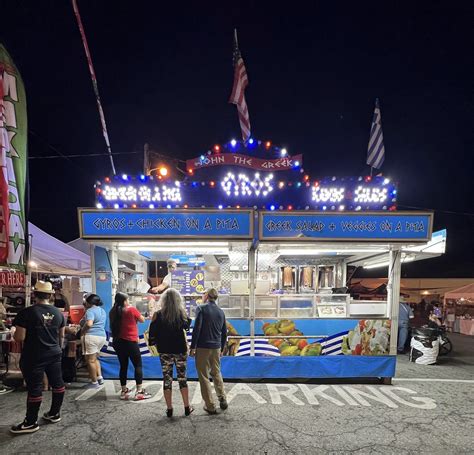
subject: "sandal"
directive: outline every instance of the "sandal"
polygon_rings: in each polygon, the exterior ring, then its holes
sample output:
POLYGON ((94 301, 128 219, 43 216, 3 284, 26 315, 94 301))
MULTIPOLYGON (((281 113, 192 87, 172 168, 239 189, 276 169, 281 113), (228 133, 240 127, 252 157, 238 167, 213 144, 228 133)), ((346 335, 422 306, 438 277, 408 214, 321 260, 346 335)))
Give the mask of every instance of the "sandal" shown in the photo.
POLYGON ((169 408, 171 409, 167 409, 166 412, 167 417, 170 418, 173 416, 173 408, 169 408))
POLYGON ((187 406, 189 407, 185 407, 185 416, 189 416, 194 410, 195 409, 191 406, 187 406))

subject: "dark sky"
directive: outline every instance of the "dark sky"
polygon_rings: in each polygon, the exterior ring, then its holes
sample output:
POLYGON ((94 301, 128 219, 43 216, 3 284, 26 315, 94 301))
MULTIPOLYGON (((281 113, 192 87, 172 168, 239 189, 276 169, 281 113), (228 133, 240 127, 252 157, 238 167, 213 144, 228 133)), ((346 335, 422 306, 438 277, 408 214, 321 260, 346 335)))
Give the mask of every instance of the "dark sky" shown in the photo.
MULTIPOLYGON (((435 209, 435 229, 448 227, 448 253, 442 258, 404 266, 404 273, 413 276, 474 276, 473 116, 473 7, 470 1, 388 2, 286 2, 279 8, 275 2, 186 2, 118 1, 78 0, 95 67, 113 149, 117 153, 138 151, 146 141, 160 152, 181 158, 196 157, 212 145, 240 135, 235 107, 227 104, 232 82, 232 35, 235 25, 250 81, 247 94, 253 136, 287 146, 291 153, 304 153, 304 168, 314 177, 356 175, 368 172, 365 162, 368 138, 375 98, 380 97, 386 157, 382 172, 399 182, 399 205, 435 209)), ((0 0, 1 21, 0 38, 18 65, 26 86, 29 109, 29 152, 32 157, 60 154, 85 154, 85 158, 30 160, 31 192, 30 220, 65 242, 78 236, 76 207, 94 205, 93 181, 111 173, 107 157, 86 157, 105 150, 85 56, 69 0, 0 0)), ((138 173, 142 169, 142 155, 130 154, 115 157, 117 172, 138 173)))

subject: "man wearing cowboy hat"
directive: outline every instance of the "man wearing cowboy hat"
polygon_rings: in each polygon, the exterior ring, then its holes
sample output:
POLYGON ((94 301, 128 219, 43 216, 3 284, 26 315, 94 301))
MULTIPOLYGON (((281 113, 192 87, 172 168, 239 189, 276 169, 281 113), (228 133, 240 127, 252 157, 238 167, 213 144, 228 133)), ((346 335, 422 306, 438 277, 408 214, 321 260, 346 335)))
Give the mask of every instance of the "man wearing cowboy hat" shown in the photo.
POLYGON ((65 321, 61 311, 50 304, 52 295, 54 291, 50 282, 38 281, 34 288, 35 304, 19 312, 14 322, 15 327, 14 340, 18 342, 24 342, 20 362, 20 366, 28 391, 26 416, 23 422, 12 427, 10 431, 15 434, 32 433, 39 430, 37 419, 42 400, 43 378, 45 373, 52 388, 52 402, 50 411, 43 415, 43 419, 51 423, 55 423, 61 420, 60 411, 64 396, 65 389, 61 371, 62 343, 64 337, 65 321))

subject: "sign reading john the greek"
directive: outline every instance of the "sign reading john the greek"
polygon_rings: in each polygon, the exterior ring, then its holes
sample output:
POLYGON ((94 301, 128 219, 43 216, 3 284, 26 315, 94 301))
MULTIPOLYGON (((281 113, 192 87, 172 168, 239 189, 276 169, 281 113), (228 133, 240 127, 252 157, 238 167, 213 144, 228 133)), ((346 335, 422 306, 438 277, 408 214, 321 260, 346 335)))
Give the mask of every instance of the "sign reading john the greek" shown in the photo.
POLYGON ((103 239, 152 238, 184 238, 188 237, 203 238, 221 238, 250 239, 253 235, 253 212, 249 210, 127 210, 109 210, 79 209, 80 234, 82 238, 103 239))
POLYGON ((431 239, 433 217, 431 213, 409 212, 379 212, 375 213, 349 212, 332 213, 310 212, 264 212, 260 214, 259 227, 259 236, 261 240, 292 240, 297 239, 305 241, 329 241, 333 240, 346 241, 381 241, 398 242, 402 241, 425 242, 431 239))

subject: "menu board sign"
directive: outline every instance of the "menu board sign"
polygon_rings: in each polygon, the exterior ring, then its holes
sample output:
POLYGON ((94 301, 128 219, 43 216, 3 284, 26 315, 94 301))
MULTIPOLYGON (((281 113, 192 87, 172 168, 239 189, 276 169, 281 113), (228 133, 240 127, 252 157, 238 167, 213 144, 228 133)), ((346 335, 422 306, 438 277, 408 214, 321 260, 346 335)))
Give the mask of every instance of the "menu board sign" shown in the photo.
POLYGON ((253 210, 188 210, 175 209, 171 210, 109 209, 100 210, 94 209, 79 209, 80 234, 82 238, 99 239, 130 239, 135 238, 154 239, 171 238, 175 239, 184 238, 227 239, 248 239, 253 237, 253 210))
POLYGON ((204 272, 199 270, 177 270, 172 273, 172 287, 177 290, 183 295, 188 295, 201 294, 205 291, 204 284, 204 272))
POLYGON ((270 240, 327 241, 369 241, 410 242, 425 242, 430 240, 432 231, 433 213, 419 212, 345 212, 336 213, 300 211, 301 212, 261 212, 259 222, 259 236, 261 240, 270 240))

